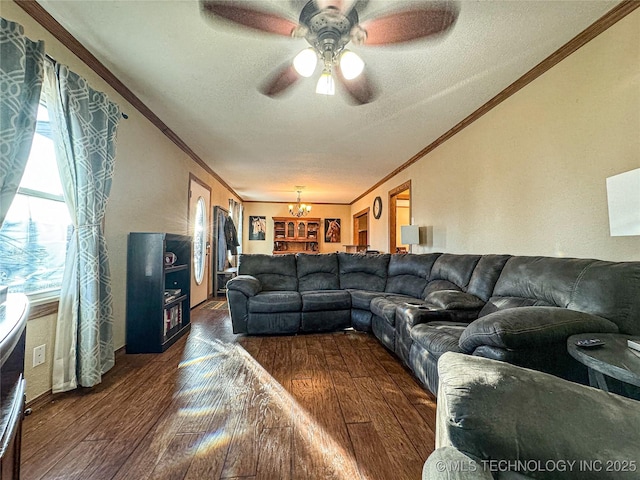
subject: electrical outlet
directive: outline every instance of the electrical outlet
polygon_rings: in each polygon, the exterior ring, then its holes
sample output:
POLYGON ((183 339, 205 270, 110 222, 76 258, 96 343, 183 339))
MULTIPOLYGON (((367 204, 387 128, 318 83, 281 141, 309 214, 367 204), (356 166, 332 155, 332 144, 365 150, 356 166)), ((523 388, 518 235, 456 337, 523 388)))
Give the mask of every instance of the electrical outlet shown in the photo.
POLYGON ((35 367, 44 363, 45 363, 45 361, 46 345, 44 344, 34 348, 33 353, 33 367, 35 367))

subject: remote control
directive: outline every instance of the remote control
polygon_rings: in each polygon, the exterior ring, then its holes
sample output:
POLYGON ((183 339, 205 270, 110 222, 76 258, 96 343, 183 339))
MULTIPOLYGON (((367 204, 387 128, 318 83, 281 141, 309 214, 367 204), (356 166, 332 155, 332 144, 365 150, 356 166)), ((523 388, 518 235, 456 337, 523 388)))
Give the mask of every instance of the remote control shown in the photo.
POLYGON ((580 340, 575 342, 576 346, 584 348, 596 347, 599 346, 604 345, 604 341, 601 340, 597 338, 589 338, 591 339, 586 339, 580 340))

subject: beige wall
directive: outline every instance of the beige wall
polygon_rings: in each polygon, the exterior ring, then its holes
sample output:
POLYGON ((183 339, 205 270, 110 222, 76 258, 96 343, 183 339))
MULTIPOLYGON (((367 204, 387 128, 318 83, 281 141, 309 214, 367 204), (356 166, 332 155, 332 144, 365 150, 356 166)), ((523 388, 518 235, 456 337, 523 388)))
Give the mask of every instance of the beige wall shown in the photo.
MULTIPOLYGON (((254 253, 271 254, 273 250, 274 233, 272 217, 291 217, 288 211, 288 204, 259 202, 245 202, 243 225, 244 232, 243 253, 254 253), (267 228, 265 241, 248 241, 249 223, 249 216, 265 216, 267 228)), ((321 219, 321 229, 319 241, 320 253, 326 253, 345 250, 343 245, 352 243, 352 232, 353 228, 349 205, 327 204, 312 204, 312 210, 308 217, 321 219), (324 243, 324 218, 341 218, 341 243, 324 243)))
MULTIPOLYGON (((229 199, 232 194, 190 158, 91 70, 14 3, 3 0, 1 4, 3 17, 21 24, 30 38, 44 40, 47 53, 58 61, 67 64, 73 70, 87 79, 93 88, 106 92, 111 99, 117 103, 129 118, 120 122, 118 130, 116 162, 112 190, 106 213, 106 227, 105 231, 110 260, 114 303, 114 341, 116 349, 125 345, 126 259, 127 234, 132 231, 153 231, 186 234, 187 230, 188 189, 190 172, 212 188, 212 206, 221 205, 227 208, 229 199)), ((54 315, 29 321, 27 325, 27 344, 25 377, 27 381, 27 396, 29 401, 50 389, 51 356, 54 342, 56 317, 54 315), (31 368, 32 348, 45 343, 47 363, 31 368)))
POLYGON ((640 167, 640 10, 628 16, 407 169, 352 205, 352 214, 372 204, 375 195, 383 198, 383 217, 371 223, 371 248, 388 250, 388 191, 410 179, 412 183, 412 223, 433 228, 431 244, 414 247, 414 252, 442 251, 464 253, 506 253, 522 255, 573 256, 620 261, 640 259, 640 237, 609 237, 605 178, 640 167))

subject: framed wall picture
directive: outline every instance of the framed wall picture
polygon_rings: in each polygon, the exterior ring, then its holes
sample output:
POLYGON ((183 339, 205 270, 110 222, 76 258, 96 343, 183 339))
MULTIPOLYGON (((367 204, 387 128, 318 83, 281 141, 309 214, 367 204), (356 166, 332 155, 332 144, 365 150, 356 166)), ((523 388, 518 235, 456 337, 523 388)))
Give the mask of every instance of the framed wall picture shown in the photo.
POLYGON ((249 216, 249 231, 248 240, 266 240, 266 216, 249 216))
POLYGON ((325 235, 324 239, 325 243, 339 243, 341 240, 341 218, 326 218, 324 221, 324 229, 325 235))

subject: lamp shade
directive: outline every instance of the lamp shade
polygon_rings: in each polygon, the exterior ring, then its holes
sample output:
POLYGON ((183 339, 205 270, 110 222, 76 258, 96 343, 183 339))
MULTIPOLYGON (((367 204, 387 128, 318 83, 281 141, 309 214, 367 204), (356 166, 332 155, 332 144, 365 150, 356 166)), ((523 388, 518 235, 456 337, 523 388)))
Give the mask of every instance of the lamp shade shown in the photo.
POLYGON ((333 78, 330 70, 324 70, 319 79, 316 88, 316 93, 326 95, 335 95, 335 86, 333 78))
POLYGON ((364 66, 364 62, 357 54, 353 52, 348 50, 344 50, 340 58, 340 68, 345 79, 351 80, 357 77, 362 73, 364 66))
POLYGON ((295 69, 301 76, 306 77, 310 77, 314 73, 317 63, 317 55, 315 50, 311 47, 303 50, 297 54, 293 61, 293 65, 295 69))
POLYGON ((420 243, 419 234, 419 225, 402 225, 401 228, 401 243, 405 245, 411 245, 420 243))
POLYGON ((629 236, 640 235, 640 168, 613 176, 606 179, 610 229, 610 236, 629 236))

